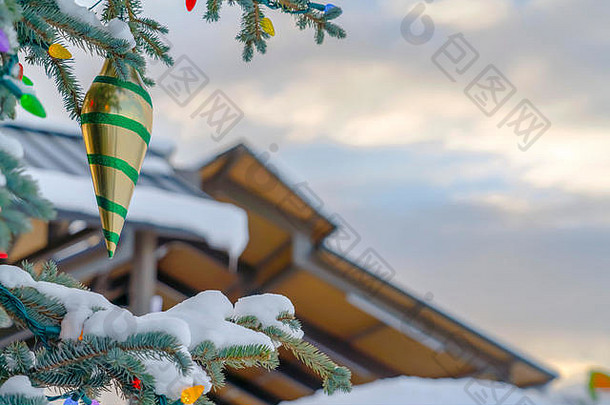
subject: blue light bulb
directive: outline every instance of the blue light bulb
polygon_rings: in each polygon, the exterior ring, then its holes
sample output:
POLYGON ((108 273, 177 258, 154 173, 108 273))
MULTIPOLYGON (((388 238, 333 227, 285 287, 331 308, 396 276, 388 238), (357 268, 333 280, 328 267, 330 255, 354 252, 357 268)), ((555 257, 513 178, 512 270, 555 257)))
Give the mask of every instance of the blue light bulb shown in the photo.
POLYGON ((325 6, 324 13, 328 13, 331 10, 337 6, 334 5, 329 3, 325 6))

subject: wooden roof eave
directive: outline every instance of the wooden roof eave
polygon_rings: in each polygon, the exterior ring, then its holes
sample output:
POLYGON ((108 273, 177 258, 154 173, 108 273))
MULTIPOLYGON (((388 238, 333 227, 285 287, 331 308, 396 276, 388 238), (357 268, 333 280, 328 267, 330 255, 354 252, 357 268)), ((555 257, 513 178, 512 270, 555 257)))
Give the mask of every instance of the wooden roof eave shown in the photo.
POLYGON ((241 143, 229 149, 203 165, 199 169, 203 190, 214 189, 220 189, 224 191, 227 183, 239 186, 250 194, 254 193, 268 204, 284 211, 284 215, 290 215, 292 223, 297 223, 301 229, 309 232, 315 244, 319 243, 336 229, 336 225, 314 207, 294 189, 290 186, 288 181, 267 165, 250 149, 245 144, 241 143), (268 198, 263 190, 264 186, 252 187, 253 182, 243 181, 237 181, 231 175, 231 171, 245 158, 252 159, 256 166, 256 170, 268 177, 274 183, 274 187, 279 187, 289 196, 303 206, 307 206, 312 212, 312 217, 304 221, 296 216, 284 207, 279 206, 268 198), (213 167, 212 171, 208 173, 205 171, 213 167))
POLYGON ((517 363, 532 371, 539 376, 528 382, 521 382, 519 386, 536 386, 545 384, 557 377, 556 373, 539 365, 499 343, 490 339, 467 325, 426 302, 369 272, 357 264, 321 245, 312 254, 312 261, 323 268, 329 274, 335 274, 329 278, 347 291, 363 292, 367 299, 390 313, 394 313, 399 318, 403 319, 411 313, 411 322, 417 323, 427 320, 422 314, 438 319, 437 323, 432 319, 432 328, 429 321, 421 325, 420 329, 428 331, 438 329, 438 340, 450 342, 455 346, 451 350, 455 352, 469 353, 472 359, 480 357, 483 362, 481 366, 488 365, 481 370, 488 373, 491 365, 492 372, 503 380, 514 381, 511 371, 517 363), (324 258, 325 253, 333 256, 333 260, 343 262, 351 266, 354 271, 347 279, 345 273, 337 272, 337 267, 324 258), (372 296, 370 290, 360 286, 363 275, 375 279, 377 284, 372 296), (501 351, 506 359, 500 359, 489 353, 485 346, 491 347, 496 351, 501 351), (391 297, 398 295, 411 303, 410 308, 398 303, 391 297), (453 330, 444 330, 440 327, 441 319, 443 324, 451 325, 453 330), (473 345, 472 340, 480 342, 483 346, 473 345))

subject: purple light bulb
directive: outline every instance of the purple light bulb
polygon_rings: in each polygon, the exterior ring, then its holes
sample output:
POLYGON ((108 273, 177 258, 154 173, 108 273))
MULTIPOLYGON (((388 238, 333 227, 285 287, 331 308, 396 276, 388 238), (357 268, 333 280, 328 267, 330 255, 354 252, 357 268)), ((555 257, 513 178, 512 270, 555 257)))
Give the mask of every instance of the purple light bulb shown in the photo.
POLYGON ((10 51, 10 43, 8 38, 4 30, 0 29, 0 52, 6 53, 6 52, 10 51))

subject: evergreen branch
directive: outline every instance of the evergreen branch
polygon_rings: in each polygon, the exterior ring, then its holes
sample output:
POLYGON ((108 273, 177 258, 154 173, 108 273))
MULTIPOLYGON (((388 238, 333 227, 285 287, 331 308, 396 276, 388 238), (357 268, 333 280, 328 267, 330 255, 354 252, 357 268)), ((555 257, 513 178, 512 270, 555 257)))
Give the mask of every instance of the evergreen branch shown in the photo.
POLYGON ((65 307, 55 299, 47 297, 31 287, 9 289, 11 296, 0 290, 0 304, 17 324, 24 328, 29 328, 28 319, 42 325, 53 326, 59 326, 65 314, 65 307), (25 315, 23 312, 23 308, 16 306, 14 301, 15 297, 25 308, 25 315))
MULTIPOLYGON (((137 70, 145 84, 153 85, 154 81, 146 76, 145 56, 158 60, 169 66, 174 63, 167 46, 158 34, 168 33, 168 29, 155 20, 142 16, 142 0, 104 0, 100 19, 103 24, 118 18, 127 23, 135 41, 133 50, 131 42, 114 36, 101 24, 91 23, 85 18, 63 12, 56 0, 6 0, 0 3, 0 22, 5 27, 15 26, 18 44, 11 44, 14 49, 27 50, 26 60, 43 67, 48 76, 52 76, 64 102, 64 106, 72 118, 78 121, 83 101, 83 91, 72 71, 72 61, 59 60, 46 54, 51 44, 58 43, 58 39, 62 39, 94 55, 109 59, 120 79, 129 80, 130 68, 137 70)), ((329 21, 341 16, 341 8, 315 3, 308 0, 224 0, 229 6, 239 6, 242 12, 240 30, 235 39, 243 44, 242 58, 246 61, 252 60, 255 50, 264 55, 271 35, 261 28, 261 21, 265 16, 262 8, 297 16, 297 25, 300 29, 314 28, 316 42, 321 43, 326 35, 337 38, 345 38, 345 31, 329 21)), ((15 117, 15 107, 18 101, 14 94, 5 86, 0 86, 0 119, 15 117)), ((15 222, 9 225, 0 223, 0 244, 10 243, 10 226, 21 224, 20 233, 25 231, 23 218, 16 211, 7 211, 15 222)), ((206 0, 206 10, 202 18, 209 22, 218 21, 223 0, 206 0)), ((8 55, 1 55, 0 60, 1 75, 8 75, 10 66, 8 55)))
POLYGON ((232 346, 218 350, 218 357, 214 360, 220 362, 229 367, 237 369, 259 366, 269 369, 276 369, 279 365, 279 359, 276 352, 263 345, 244 345, 242 346, 232 346))
POLYGON ((263 345, 237 345, 226 347, 221 349, 217 349, 212 341, 206 341, 199 344, 193 349, 191 353, 193 360, 203 367, 211 378, 213 386, 220 387, 224 385, 225 377, 223 372, 226 367, 237 369, 241 369, 251 367, 263 367, 269 370, 279 367, 279 359, 276 352, 268 347, 263 345))
POLYGON ((38 397, 33 397, 22 395, 2 395, 0 398, 0 405, 48 405, 46 398, 42 396, 38 397))
POLYGON ((64 33, 67 39, 71 42, 85 50, 96 52, 101 56, 105 56, 109 54, 111 58, 116 59, 120 58, 131 51, 127 40, 115 38, 105 31, 82 22, 70 16, 59 13, 58 9, 44 5, 35 1, 30 1, 33 7, 36 7, 37 12, 42 20, 59 31, 64 33))
POLYGON ((119 0, 108 0, 102 14, 103 18, 102 17, 103 21, 109 21, 113 19, 118 17, 123 14, 124 7, 124 3, 119 0))
POLYGON ((203 17, 204 20, 208 22, 215 22, 219 20, 219 15, 221 4, 221 0, 207 0, 207 10, 203 17))
POLYGON ((253 330, 264 333, 273 340, 280 343, 286 348, 292 352, 295 357, 323 379, 323 388, 326 393, 331 394, 338 390, 346 392, 351 391, 351 372, 347 368, 339 366, 335 363, 325 354, 319 351, 316 347, 305 341, 294 337, 274 326, 263 327, 256 317, 252 316, 247 316, 235 320, 235 323, 253 330))
POLYGON ((212 401, 208 399, 206 395, 202 395, 202 396, 198 398, 194 405, 214 405, 216 404, 212 401))
POLYGON ((154 378, 147 373, 142 363, 136 359, 129 356, 125 356, 117 349, 109 352, 108 357, 108 361, 100 365, 109 376, 120 385, 122 392, 131 397, 141 405, 156 405, 156 399, 154 391, 154 378), (133 382, 137 377, 141 382, 141 389, 134 387, 133 382))
MULTIPOLYGON (((6 179, 6 187, 0 187, 0 250, 6 251, 19 235, 31 229, 31 218, 47 220, 53 218, 55 213, 49 201, 41 197, 37 184, 30 176, 24 174, 22 166, 18 159, 5 151, 0 150, 0 172, 6 179)), ((2 102, 2 111, 9 114, 14 112, 14 105, 10 105, 12 99, 16 103, 14 96, 8 96, 2 102)), ((0 90, 0 98, 2 93, 0 90)))
MULTIPOLYGON (((69 288, 81 289, 82 290, 89 291, 89 288, 81 283, 73 277, 66 273, 60 272, 55 262, 53 261, 46 261, 42 266, 42 270, 39 275, 34 275, 33 278, 38 281, 43 281, 57 284, 62 285, 69 288)), ((25 268, 30 265, 26 262, 21 266, 25 268)))
POLYGON ((284 311, 279 314, 276 319, 281 322, 287 325, 290 329, 294 331, 300 331, 302 326, 300 321, 299 320, 295 318, 294 314, 287 311, 284 311))
POLYGON ((89 338, 87 342, 83 343, 74 341, 64 341, 47 349, 42 349, 36 353, 36 369, 31 373, 35 376, 39 373, 52 372, 57 372, 64 368, 77 364, 82 364, 97 357, 103 357, 108 355, 109 351, 116 348, 107 346, 108 340, 104 339, 94 339, 89 338))
POLYGON ((117 344, 118 347, 127 352, 135 352, 135 354, 143 358, 154 359, 162 359, 164 358, 173 362, 184 375, 191 370, 193 365, 191 360, 188 355, 181 350, 181 346, 176 337, 163 332, 148 332, 146 333, 140 333, 132 335, 123 342, 117 344))
POLYGON ((40 19, 30 10, 26 9, 22 23, 23 24, 18 24, 18 32, 21 34, 22 38, 21 42, 26 44, 35 43, 39 45, 44 44, 48 45, 54 41, 54 33, 50 30, 48 25, 44 21, 40 19), (28 38, 26 41, 23 37, 24 36, 28 38), (30 33, 26 30, 32 31, 30 33))
POLYGON ((2 382, 11 376, 15 375, 26 374, 34 367, 35 362, 33 353, 29 349, 25 342, 20 341, 11 343, 8 347, 4 348, 0 357, 0 380, 2 382))
POLYGON ((47 52, 48 45, 44 47, 38 46, 30 46, 30 53, 26 58, 29 62, 43 66, 47 74, 54 77, 56 86, 63 98, 65 109, 69 112, 72 119, 79 120, 84 97, 83 92, 73 72, 72 66, 72 61, 66 61, 50 57, 47 52))
MULTIPOLYGON (((254 315, 232 320, 236 324, 266 335, 277 345, 253 343, 216 348, 212 341, 205 341, 195 346, 190 354, 177 337, 164 332, 144 332, 131 335, 119 341, 89 334, 82 336, 77 340, 52 340, 33 355, 24 342, 18 342, 0 352, 0 384, 15 375, 26 375, 34 383, 43 387, 51 386, 66 390, 81 398, 81 394, 96 395, 114 382, 124 397, 145 405, 167 404, 167 398, 156 394, 157 385, 154 377, 147 372, 158 374, 147 360, 170 361, 182 375, 189 376, 194 362, 202 367, 208 375, 214 388, 221 387, 225 382, 224 368, 240 369, 250 367, 276 368, 279 364, 278 354, 274 347, 281 345, 292 352, 296 358, 322 378, 325 392, 332 393, 338 390, 349 391, 351 387, 349 370, 338 366, 327 356, 310 344, 291 334, 290 330, 298 331, 300 324, 291 312, 285 311, 278 314, 276 318, 279 324, 263 325, 254 315)), ((58 299, 46 296, 33 287, 23 287, 8 289, 0 283, 0 298, 10 314, 19 314, 17 319, 33 329, 34 319, 61 324, 66 314, 66 309, 58 299)), ((72 288, 85 288, 72 278, 61 274, 53 263, 46 263, 38 274, 31 264, 25 263, 24 269, 34 280, 60 284, 72 288)), ((207 397, 201 396, 195 403, 199 405, 212 404, 207 397)), ((106 308, 88 308, 95 312, 106 308)), ((87 322, 95 322, 90 317, 87 322)))
POLYGON ((194 361, 204 369, 210 378, 213 387, 221 387, 225 385, 224 366, 222 362, 216 360, 218 357, 218 353, 213 342, 209 341, 204 341, 196 346, 191 352, 191 355, 194 361))

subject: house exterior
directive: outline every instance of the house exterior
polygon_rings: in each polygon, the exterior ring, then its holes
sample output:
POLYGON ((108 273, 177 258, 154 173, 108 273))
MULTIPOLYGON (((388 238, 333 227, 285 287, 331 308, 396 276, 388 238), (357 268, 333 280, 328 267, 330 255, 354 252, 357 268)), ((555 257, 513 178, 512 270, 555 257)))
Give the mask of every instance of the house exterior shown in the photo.
MULTIPOLYGON (((155 188, 159 193, 206 203, 224 203, 218 212, 239 229, 242 217, 226 207, 237 206, 247 214, 248 244, 241 234, 224 236, 230 240, 223 247, 213 231, 199 233, 173 222, 136 220, 129 215, 115 259, 108 261, 97 215, 66 205, 58 207, 58 218, 48 224, 35 222, 35 232, 22 237, 9 254, 12 262, 54 259, 60 267, 118 304, 127 305, 136 313, 146 313, 154 296, 162 297, 164 310, 202 290, 219 289, 234 301, 244 295, 272 292, 287 295, 294 303, 308 340, 352 371, 354 385, 402 375, 435 378, 474 377, 508 382, 521 387, 542 386, 557 377, 553 371, 485 335, 419 297, 392 284, 393 269, 372 251, 355 260, 346 257, 351 241, 349 230, 338 226, 336 217, 328 217, 319 211, 320 204, 303 184, 293 184, 268 167, 246 146, 240 144, 203 163, 198 170, 178 172, 169 164, 170 148, 151 148, 146 159, 156 161, 144 167, 138 187, 155 188), (230 250, 241 243, 246 246, 238 260, 232 264, 230 250)), ((219 404, 245 404, 268 405, 309 395, 320 388, 320 381, 286 352, 280 349, 282 364, 276 371, 252 369, 230 371, 226 386, 210 397, 219 404)), ((90 179, 80 133, 64 134, 11 125, 3 128, 3 132, 18 138, 26 150, 25 163, 39 172, 57 172, 90 179)), ((27 332, 5 330, 0 337, 0 346, 19 338, 27 338, 27 332)))

